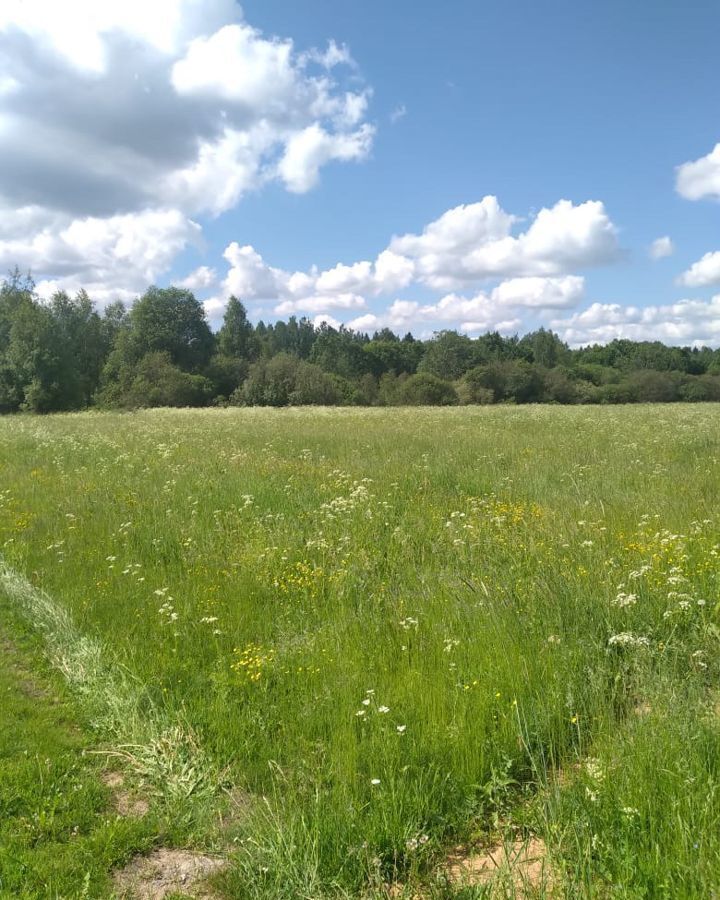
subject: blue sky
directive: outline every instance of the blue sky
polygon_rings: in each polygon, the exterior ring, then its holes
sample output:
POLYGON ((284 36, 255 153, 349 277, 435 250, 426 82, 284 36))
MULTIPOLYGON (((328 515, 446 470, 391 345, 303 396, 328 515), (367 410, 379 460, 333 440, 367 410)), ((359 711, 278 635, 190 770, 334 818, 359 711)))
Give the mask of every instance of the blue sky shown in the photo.
POLYGON ((195 289, 216 323, 230 291, 239 293, 255 319, 304 314, 372 331, 384 325, 426 336, 438 329, 525 331, 542 323, 576 344, 624 336, 678 343, 720 343, 720 140, 718 99, 720 4, 707 2, 451 2, 316 0, 300 4, 277 0, 157 0, 151 15, 138 0, 106 1, 100 14, 89 0, 70 0, 59 17, 48 0, 12 0, 0 16, 0 129, 0 151, 10 163, 0 175, 0 208, 7 211, 0 232, 0 263, 31 266, 43 292, 85 284, 101 304, 118 295, 129 302, 147 282, 184 281, 195 289), (26 153, 31 133, 44 137, 46 150, 26 153), (651 259, 650 246, 661 237, 665 255, 651 259))

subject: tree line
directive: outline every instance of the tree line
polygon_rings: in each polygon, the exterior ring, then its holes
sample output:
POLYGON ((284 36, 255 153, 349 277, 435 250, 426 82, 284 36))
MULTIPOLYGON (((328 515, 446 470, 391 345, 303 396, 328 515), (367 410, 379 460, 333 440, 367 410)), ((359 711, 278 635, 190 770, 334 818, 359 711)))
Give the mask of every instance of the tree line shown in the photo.
POLYGON ((720 400, 720 349, 665 346, 659 342, 621 340, 572 350, 554 332, 542 328, 520 337, 488 333, 474 339, 450 330, 438 332, 429 340, 418 340, 408 333, 402 337, 386 328, 369 335, 293 317, 285 321, 252 324, 240 299, 229 299, 221 329, 213 334, 202 305, 189 290, 151 287, 128 309, 118 301, 99 312, 85 290, 72 297, 60 290, 45 302, 37 296, 32 279, 15 271, 0 285, 0 412, 32 411, 41 413, 97 407, 129 409, 160 406, 255 405, 437 405, 517 403, 616 403, 720 400))

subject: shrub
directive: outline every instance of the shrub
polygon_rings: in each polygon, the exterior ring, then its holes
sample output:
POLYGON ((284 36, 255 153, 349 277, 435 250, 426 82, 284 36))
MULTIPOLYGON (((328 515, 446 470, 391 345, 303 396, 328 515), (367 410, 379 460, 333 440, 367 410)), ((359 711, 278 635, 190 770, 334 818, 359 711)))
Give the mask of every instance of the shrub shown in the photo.
POLYGON ((153 352, 144 356, 137 365, 135 376, 131 382, 128 390, 117 398, 117 405, 129 408, 152 407, 166 406, 170 407, 201 406, 207 405, 213 393, 211 382, 205 376, 188 374, 173 364, 169 352, 153 352))
POLYGON ((399 389, 398 394, 399 403, 410 405, 451 405, 457 403, 458 398, 452 384, 429 373, 418 373, 407 378, 399 389))

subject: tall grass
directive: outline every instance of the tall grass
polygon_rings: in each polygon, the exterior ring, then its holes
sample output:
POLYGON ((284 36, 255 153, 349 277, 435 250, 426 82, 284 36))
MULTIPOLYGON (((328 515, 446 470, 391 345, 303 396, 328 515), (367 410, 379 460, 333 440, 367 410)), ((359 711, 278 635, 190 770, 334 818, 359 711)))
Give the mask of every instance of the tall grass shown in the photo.
POLYGON ((262 797, 228 880, 231 896, 340 896, 395 880, 426 879, 447 845, 515 827, 540 834, 550 845, 568 896, 708 896, 718 887, 717 760, 718 519, 720 416, 710 407, 538 408, 435 410, 224 410, 72 415, 0 421, 0 549, 6 560, 69 611, 78 628, 132 674, 161 715, 188 723, 209 756, 239 786, 262 797))

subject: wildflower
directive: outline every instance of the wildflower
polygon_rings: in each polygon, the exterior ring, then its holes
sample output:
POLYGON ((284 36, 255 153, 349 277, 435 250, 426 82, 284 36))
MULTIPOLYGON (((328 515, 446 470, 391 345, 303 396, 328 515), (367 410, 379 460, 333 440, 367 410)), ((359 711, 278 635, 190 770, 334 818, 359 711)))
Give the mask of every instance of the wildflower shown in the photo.
POLYGON ((610 637, 608 641, 609 646, 648 648, 650 644, 649 639, 644 636, 637 636, 630 632, 621 632, 610 637))
POLYGON ((388 713, 390 711, 389 707, 383 705, 378 707, 378 712, 382 714, 388 713))
POLYGON ((632 593, 627 593, 621 590, 617 594, 614 601, 612 601, 614 605, 623 608, 634 605, 638 598, 636 594, 632 593))
POLYGON ((396 728, 397 733, 401 734, 405 733, 406 729, 406 725, 397 725, 396 728))
POLYGON ((375 786, 380 785, 381 781, 379 778, 374 778, 370 780, 371 785, 375 786))

